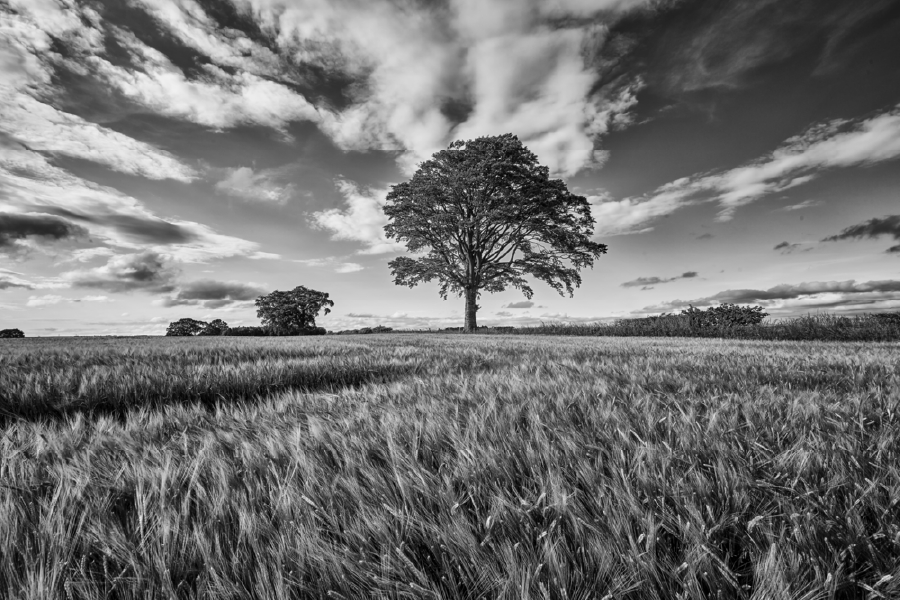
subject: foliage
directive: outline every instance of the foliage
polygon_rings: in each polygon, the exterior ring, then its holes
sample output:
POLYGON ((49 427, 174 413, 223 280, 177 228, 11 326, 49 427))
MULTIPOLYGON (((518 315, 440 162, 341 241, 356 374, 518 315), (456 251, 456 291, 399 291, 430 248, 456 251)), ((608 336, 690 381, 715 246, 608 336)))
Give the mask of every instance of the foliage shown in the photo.
POLYGON ((689 326, 693 328, 714 327, 725 328, 748 325, 759 325, 768 314, 764 312, 762 306, 738 306, 734 304, 726 303, 715 307, 711 307, 704 311, 690 305, 689 309, 681 311, 681 314, 688 317, 689 326))
POLYGON ((196 320, 191 318, 182 318, 177 321, 171 322, 167 328, 165 335, 171 337, 180 337, 193 336, 198 334, 206 328, 209 324, 203 321, 196 320))
POLYGON ((649 337, 698 337, 755 340, 812 341, 862 341, 879 342, 900 340, 900 321, 877 314, 848 317, 822 314, 776 320, 758 324, 726 327, 692 327, 688 315, 663 315, 634 319, 621 319, 609 324, 580 324, 552 323, 534 327, 517 328, 512 332, 521 335, 613 336, 618 337, 642 336, 649 337))
POLYGON ((390 335, 348 338, 168 340, 30 339, 0 347, 0 416, 44 407, 28 419, 5 417, 0 435, 0 532, 0 588, 7 597, 38 598, 622 598, 636 600, 688 598, 900 598, 900 471, 897 344, 747 343, 709 339, 574 339, 390 335), (118 418, 108 418, 101 403, 120 402, 118 418))
POLYGON ((393 331, 393 329, 389 327, 380 325, 373 327, 365 327, 357 329, 343 330, 332 333, 338 335, 363 334, 388 333, 393 331))
POLYGON ((226 335, 229 329, 229 327, 227 323, 221 319, 215 319, 204 326, 202 330, 197 334, 201 336, 219 336, 226 335))
POLYGON ((289 291, 275 291, 267 295, 260 296, 256 301, 257 314, 264 326, 275 335, 319 335, 314 321, 321 309, 327 315, 334 304, 329 298, 329 294, 310 289, 303 286, 299 286, 289 291))
POLYGON ((269 335, 269 331, 262 327, 256 326, 238 326, 236 327, 230 327, 224 335, 229 336, 265 336, 269 335))
POLYGON ((396 284, 411 287, 434 280, 440 281, 439 293, 445 300, 449 292, 464 296, 466 301, 466 331, 476 328, 477 299, 482 291, 499 292, 512 286, 531 299, 533 292, 525 277, 529 275, 546 283, 562 295, 581 285, 580 269, 593 266, 594 259, 607 252, 607 246, 591 241, 594 223, 587 199, 570 193, 562 179, 550 179, 548 168, 539 164, 536 157, 512 134, 454 142, 422 164, 409 181, 392 186, 384 210, 390 222, 385 226, 386 236, 405 244, 409 252, 422 255, 416 258, 399 257, 389 262, 396 284))
POLYGON ((21 330, 13 328, 15 329, 6 329, 0 330, 0 339, 25 338, 24 334, 21 330))

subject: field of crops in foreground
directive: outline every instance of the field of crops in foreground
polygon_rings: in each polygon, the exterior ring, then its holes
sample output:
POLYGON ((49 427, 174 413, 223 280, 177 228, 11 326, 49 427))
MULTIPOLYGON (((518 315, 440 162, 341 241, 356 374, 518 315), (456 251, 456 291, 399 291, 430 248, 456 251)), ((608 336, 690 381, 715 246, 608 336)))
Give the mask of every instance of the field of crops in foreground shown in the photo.
POLYGON ((48 339, 4 340, 0 352, 0 596, 11 598, 510 598, 595 599, 752 598, 900 598, 900 345, 661 338, 599 338, 381 335, 314 338, 48 339))

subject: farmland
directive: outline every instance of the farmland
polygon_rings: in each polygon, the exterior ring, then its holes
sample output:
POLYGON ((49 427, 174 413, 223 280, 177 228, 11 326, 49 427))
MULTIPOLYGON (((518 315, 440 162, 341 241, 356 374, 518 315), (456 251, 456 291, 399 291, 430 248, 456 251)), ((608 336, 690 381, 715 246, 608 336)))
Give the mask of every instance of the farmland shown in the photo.
POLYGON ((0 595, 12 598, 608 598, 889 598, 900 594, 900 342, 783 342, 694 338, 421 335, 385 334, 365 336, 266 338, 26 339, 0 343, 0 595))

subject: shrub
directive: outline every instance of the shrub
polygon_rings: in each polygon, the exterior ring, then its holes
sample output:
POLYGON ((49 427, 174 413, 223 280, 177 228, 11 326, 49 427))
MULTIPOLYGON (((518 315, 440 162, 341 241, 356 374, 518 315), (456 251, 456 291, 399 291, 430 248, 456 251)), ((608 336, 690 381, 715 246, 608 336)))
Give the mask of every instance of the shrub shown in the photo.
POLYGON ((0 331, 0 338, 10 339, 15 338, 24 338, 25 336, 21 330, 17 329, 4 329, 0 331))
POLYGON ((231 336, 266 336, 270 335, 268 331, 265 328, 257 326, 238 326, 236 327, 231 327, 222 335, 231 336))
MULTIPOLYGON (((734 304, 726 303, 716 307, 711 307, 704 311, 691 306, 688 310, 682 310, 681 315, 687 317, 689 327, 694 328, 702 328, 706 327, 727 328, 738 326, 759 325, 767 315, 761 306, 738 306, 734 304)), ((668 318, 664 313, 660 318, 668 318)))

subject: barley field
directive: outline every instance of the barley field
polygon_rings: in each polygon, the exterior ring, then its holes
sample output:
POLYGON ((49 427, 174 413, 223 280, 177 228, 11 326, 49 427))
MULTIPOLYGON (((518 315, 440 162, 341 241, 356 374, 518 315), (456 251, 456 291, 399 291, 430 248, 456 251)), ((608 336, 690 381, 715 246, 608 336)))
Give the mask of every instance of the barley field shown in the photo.
POLYGON ((707 599, 831 599, 900 598, 900 343, 808 342, 637 337, 485 336, 385 334, 290 338, 23 339, 0 342, 0 597, 27 599, 162 598, 707 599))

